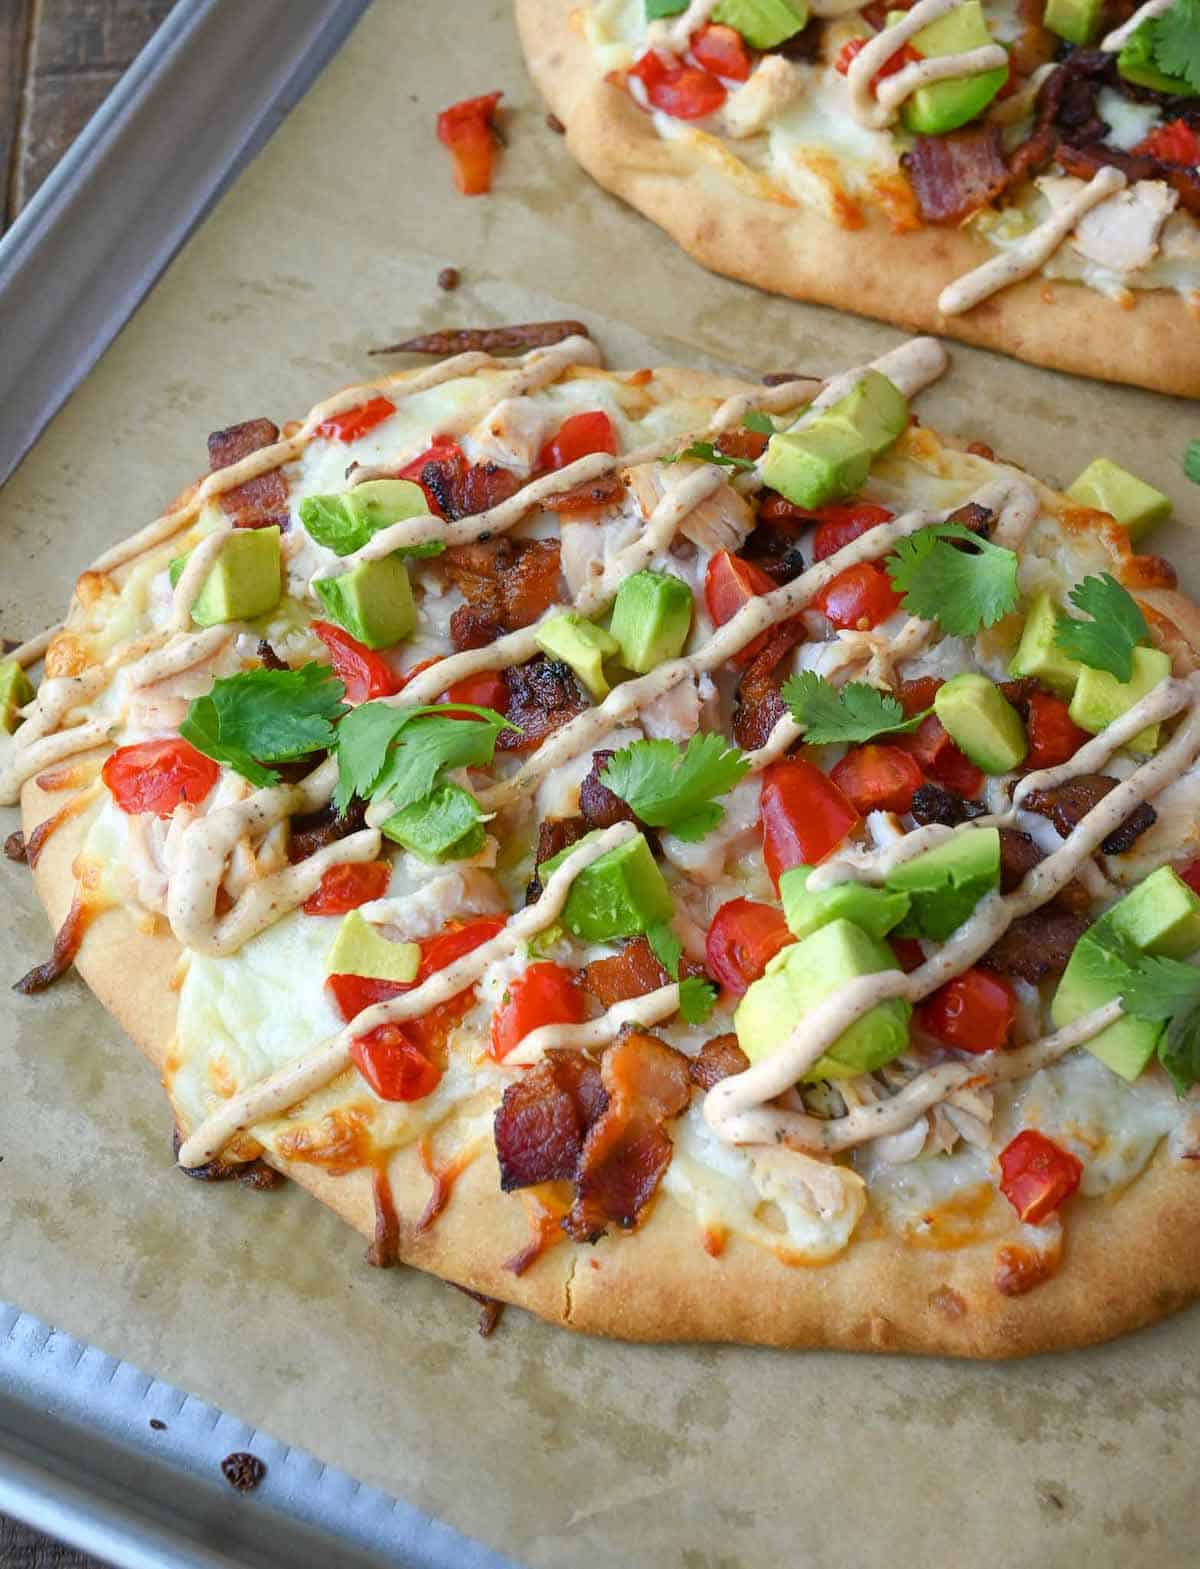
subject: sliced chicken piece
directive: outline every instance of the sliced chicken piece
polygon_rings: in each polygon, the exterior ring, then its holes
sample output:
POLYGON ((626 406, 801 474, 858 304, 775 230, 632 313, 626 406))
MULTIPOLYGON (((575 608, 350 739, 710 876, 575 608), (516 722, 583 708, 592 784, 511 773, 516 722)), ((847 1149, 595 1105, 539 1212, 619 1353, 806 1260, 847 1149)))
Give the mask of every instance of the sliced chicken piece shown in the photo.
MULTIPOLYGON (((1142 180, 1101 202, 1083 217, 1072 233, 1070 244, 1080 255, 1115 272, 1132 273, 1149 265, 1158 253, 1161 230, 1178 203, 1178 194, 1163 181, 1142 180)), ((1065 204, 1085 183, 1070 176, 1044 176, 1036 182, 1055 210, 1065 204)))
POLYGON ((553 431, 545 407, 526 397, 512 397, 501 400, 489 414, 469 432, 463 447, 473 463, 495 462, 506 468, 530 470, 535 466, 542 447, 553 431))
POLYGON ((803 86, 803 79, 795 64, 778 54, 767 54, 762 57, 748 80, 729 95, 720 112, 719 118, 723 131, 733 139, 745 139, 764 131, 771 120, 798 96, 803 86))
MULTIPOLYGON (((682 518, 677 532, 705 551, 713 553, 719 550, 737 551, 753 528, 754 516, 749 504, 724 478, 716 489, 682 518)), ((695 465, 689 462, 668 465, 656 464, 640 465, 628 471, 627 481, 643 517, 648 520, 662 497, 688 480, 695 471, 695 465)))

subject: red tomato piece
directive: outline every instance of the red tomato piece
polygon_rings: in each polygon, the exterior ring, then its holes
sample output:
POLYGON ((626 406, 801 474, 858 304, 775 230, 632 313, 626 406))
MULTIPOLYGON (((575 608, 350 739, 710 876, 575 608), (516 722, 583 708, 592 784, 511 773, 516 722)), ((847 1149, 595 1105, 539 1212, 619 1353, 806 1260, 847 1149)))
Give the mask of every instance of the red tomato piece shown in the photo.
POLYGON ((1048 1218, 1078 1187, 1083 1171, 1082 1164, 1075 1155, 1036 1130, 1027 1129, 1016 1136, 999 1155, 1001 1173, 1000 1190, 1013 1206, 1022 1221, 1036 1225, 1048 1218))
POLYGON ((317 427, 316 434, 347 443, 356 440, 387 419, 395 410, 395 403, 381 394, 354 408, 332 416, 317 427))
POLYGON ((316 620, 311 623, 312 629, 329 651, 334 672, 345 684, 347 701, 357 704, 372 699, 393 695, 401 686, 385 661, 376 653, 368 649, 343 629, 332 623, 316 620))
POLYGON ((342 863, 329 867, 324 873, 317 889, 301 906, 306 914, 326 916, 343 914, 364 904, 383 897, 386 892, 391 872, 390 864, 384 861, 361 863, 342 863))
POLYGON ((1193 168, 1200 163, 1200 137, 1186 121, 1180 118, 1157 127, 1132 149, 1134 154, 1149 155, 1165 163, 1193 168))
POLYGON ((708 24, 690 38, 690 52, 696 63, 717 77, 744 82, 750 77, 754 59, 743 38, 734 28, 719 24, 708 24))
POLYGON ((445 515, 435 493, 423 482, 422 475, 428 464, 451 464, 464 476, 468 467, 465 455, 455 441, 443 436, 436 436, 432 445, 398 471, 396 477, 417 483, 423 491, 431 513, 440 517, 445 515))
POLYGON ((182 801, 196 804, 204 799, 217 781, 220 771, 217 763, 198 751, 186 740, 178 737, 138 743, 119 748, 106 759, 102 769, 102 778, 119 809, 130 816, 148 811, 161 818, 168 818, 182 801))
POLYGON ((921 1003, 917 1010, 918 1022, 925 1031, 948 1046, 975 1055, 1002 1049, 1009 1037, 1016 1017, 1016 998, 1011 986, 998 975, 981 969, 970 968, 941 987, 921 1003))
POLYGON ((730 992, 740 996, 762 975, 768 962, 784 947, 796 941, 779 908, 741 897, 725 902, 717 911, 707 933, 705 963, 708 973, 730 992))
MULTIPOLYGON (((872 86, 876 89, 881 79, 898 72, 907 64, 919 61, 924 57, 910 43, 906 43, 889 57, 872 78, 872 86)), ((835 60, 835 70, 846 76, 853 61, 871 39, 863 37, 849 39, 841 48, 835 60)))
POLYGON ((812 549, 813 561, 820 561, 835 553, 870 530, 892 519, 894 514, 886 508, 870 503, 829 504, 813 513, 818 522, 812 549))
POLYGON ((919 968, 925 961, 925 956, 920 942, 916 939, 892 935, 888 940, 901 970, 908 974, 919 968))
POLYGON ((417 975, 411 985, 419 985, 431 975, 444 968, 493 938, 506 925, 506 917, 499 915, 474 918, 466 922, 448 927, 439 934, 420 940, 421 957, 417 975))
MULTIPOLYGON (((711 557, 706 569, 704 591, 708 613, 715 626, 721 626, 731 619, 751 600, 772 591, 777 586, 762 569, 722 549, 711 557)), ((771 633, 767 631, 755 638, 738 653, 732 656, 731 663, 739 667, 747 665, 766 645, 771 633)))
POLYGON ((436 1089, 442 1075, 440 1068, 429 1060, 399 1024, 385 1023, 355 1039, 350 1046, 350 1058, 375 1093, 383 1100, 410 1102, 424 1098, 436 1089))
POLYGON ((597 453, 617 454, 616 432, 609 416, 605 412, 598 410, 578 413, 568 417, 542 448, 538 460, 538 469, 548 471, 561 469, 583 457, 597 453))
POLYGON ((647 99, 651 106, 673 117, 688 120, 706 117, 720 108, 726 99, 726 90, 719 80, 701 67, 669 60, 652 50, 644 54, 629 71, 629 75, 637 77, 644 87, 647 99))
POLYGON ((812 603, 839 629, 866 629, 876 626, 893 614, 899 605, 901 597, 895 590, 885 570, 876 562, 864 562, 847 568, 838 574, 817 594, 812 603))
POLYGON ((1184 882, 1196 892, 1200 894, 1200 857, 1190 862, 1176 868, 1177 873, 1184 882))
POLYGON ((862 821, 856 811, 833 781, 812 763, 798 757, 775 762, 763 771, 760 816, 765 865, 777 890, 781 872, 799 865, 815 865, 826 859, 862 821))
POLYGON ((1071 720, 1067 703, 1052 694, 1036 692, 1029 698, 1026 728, 1030 746, 1023 766, 1029 771, 1057 766, 1069 760, 1091 737, 1071 720))
POLYGON ((549 961, 535 963, 511 983, 505 996, 492 1018, 490 1052, 497 1061, 503 1061, 524 1038, 535 1030, 548 1025, 581 1023, 585 1017, 585 1001, 577 972, 549 961))
POLYGON ((492 124, 495 112, 502 96, 502 92, 494 92, 458 102, 438 114, 436 125, 438 138, 449 150, 453 161, 455 184, 462 194, 472 196, 486 193, 490 190, 497 143, 492 124))
POLYGON ((876 810, 904 813, 910 810, 914 792, 925 780, 913 756, 898 746, 871 743, 850 748, 831 771, 830 777, 858 811, 864 814, 876 810))
MULTIPOLYGON (((452 684, 446 691, 444 700, 489 708, 501 714, 507 714, 510 700, 509 687, 502 671, 483 671, 452 684)), ((478 716, 468 713, 447 715, 448 718, 473 719, 478 716)))
POLYGON ((961 751, 951 739, 936 716, 930 713, 912 733, 898 737, 894 743, 915 757, 924 772, 949 789, 967 798, 976 798, 982 789, 985 776, 961 751))
POLYGON ((902 681, 896 688, 893 694, 900 703, 908 719, 931 708, 937 692, 943 682, 936 677, 920 677, 912 680, 902 681))
POLYGON ((933 770, 936 779, 948 789, 967 799, 976 799, 983 789, 985 778, 983 771, 973 764, 953 742, 949 742, 940 752, 933 770))

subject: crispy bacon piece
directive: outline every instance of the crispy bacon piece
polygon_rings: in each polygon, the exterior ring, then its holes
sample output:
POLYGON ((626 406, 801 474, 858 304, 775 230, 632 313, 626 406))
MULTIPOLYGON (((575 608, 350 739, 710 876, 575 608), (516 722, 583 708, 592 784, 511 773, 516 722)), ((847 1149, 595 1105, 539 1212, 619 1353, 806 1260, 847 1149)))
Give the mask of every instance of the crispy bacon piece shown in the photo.
POLYGON ((494 616, 487 611, 471 605, 458 606, 452 614, 450 620, 450 634, 456 650, 462 652, 488 646, 504 634, 504 629, 494 616))
POLYGON ((508 1086, 494 1118, 494 1133, 503 1192, 551 1181, 574 1180, 586 1133, 601 1116, 609 1102, 600 1070, 586 1053, 570 1050, 549 1050, 542 1061, 508 1086))
POLYGON ((497 749, 522 752, 536 749, 548 735, 587 709, 589 705, 587 698, 578 685, 569 666, 560 661, 552 661, 540 655, 525 665, 511 667, 505 672, 510 694, 508 717, 521 731, 503 730, 497 741, 497 749))
POLYGON ((588 1131, 579 1160, 575 1203, 561 1225, 575 1241, 595 1241, 612 1221, 628 1230, 637 1225, 670 1162, 674 1147, 662 1124, 687 1108, 691 1090, 687 1058, 652 1035, 632 1031, 605 1052, 599 1073, 609 1100, 602 1114, 588 1131))
POLYGON ((912 150, 901 158, 911 181, 923 221, 939 224, 958 223, 1002 193, 1012 177, 1003 160, 1000 131, 996 126, 981 126, 940 136, 916 136, 912 150))
POLYGON ((581 813, 590 829, 604 829, 621 822, 640 823, 630 806, 603 783, 599 777, 616 753, 610 749, 602 749, 592 753, 592 767, 581 783, 579 800, 581 813))
MULTIPOLYGON (((275 524, 285 530, 289 523, 287 482, 278 468, 256 477, 223 493, 220 498, 222 509, 233 518, 237 527, 260 527, 275 524)), ((278 427, 265 417, 241 423, 210 434, 207 441, 210 470, 214 472, 240 461, 252 453, 275 443, 279 437, 278 427)))
POLYGON ((715 442, 716 450, 727 456, 752 461, 761 457, 766 450, 769 438, 765 433, 746 428, 731 428, 720 433, 715 442))
POLYGON ((432 458, 421 467, 419 482, 443 517, 457 519, 482 513, 507 500, 521 488, 522 482, 518 475, 498 464, 490 462, 478 465, 470 465, 461 451, 456 450, 444 458, 432 458))
POLYGON ((749 1066, 749 1059, 739 1045, 735 1034, 727 1033, 711 1039, 705 1043, 698 1055, 689 1061, 689 1076, 693 1084, 706 1091, 725 1078, 745 1071, 749 1066))
POLYGON ((1067 173, 1082 179, 1090 179, 1102 166, 1112 166, 1124 171, 1130 186, 1140 180, 1153 179, 1165 180, 1177 193, 1182 207, 1194 215, 1200 216, 1200 176, 1194 168, 1168 163, 1150 154, 1127 153, 1098 140, 1078 145, 1060 144, 1056 153, 1057 159, 1067 173))
POLYGON ((1016 919, 1001 938, 979 961, 982 966, 1010 975, 1015 975, 1033 984, 1064 970, 1080 937, 1091 923, 1088 915, 1048 906, 1016 919))
POLYGON ((343 814, 338 814, 331 803, 315 812, 293 817, 288 848, 289 860, 294 864, 306 859, 317 851, 365 827, 366 802, 354 797, 343 814))
MULTIPOLYGON (((1094 808, 1119 782, 1102 774, 1084 774, 1051 789, 1032 791, 1022 802, 1026 810, 1048 817, 1062 836, 1067 837, 1086 814, 1094 808)), ((1100 848, 1105 855, 1117 855, 1127 852, 1140 836, 1157 821, 1157 813, 1149 803, 1142 802, 1102 842, 1100 848)))
POLYGON ((289 669, 288 663, 277 655, 269 641, 261 638, 257 647, 257 655, 264 668, 274 671, 280 671, 289 669))
POLYGON ((537 504, 542 511, 551 511, 565 517, 589 513, 611 506, 619 505, 624 498, 626 486, 616 472, 603 475, 595 479, 583 481, 567 490, 543 497, 537 504))
MULTIPOLYGON (((995 515, 991 509, 976 502, 967 502, 948 515, 946 522, 957 524, 987 538, 995 515)), ((965 541, 961 543, 964 548, 970 548, 965 541)))
POLYGON ((1017 829, 1002 827, 998 830, 1000 846, 1000 888, 1002 893, 1010 893, 1023 881, 1026 875, 1044 859, 1043 853, 1029 835, 1017 829))
POLYGON ((477 542, 448 549, 441 558, 441 566, 472 608, 489 616, 505 631, 512 631, 532 624, 557 600, 560 574, 560 546, 557 540, 514 541, 505 536, 498 540, 477 542))
POLYGON ((910 808, 911 814, 918 825, 937 824, 954 827, 986 813, 987 807, 982 803, 966 799, 953 792, 933 783, 924 783, 914 793, 910 808))
POLYGON ((794 531, 786 526, 780 527, 768 522, 760 521, 744 542, 739 554, 766 573, 776 585, 783 585, 801 574, 805 566, 803 554, 796 544, 794 531))
POLYGON ((573 320, 560 320, 489 327, 445 329, 370 351, 374 355, 409 353, 446 356, 469 352, 503 353, 553 345, 571 336, 590 337, 588 326, 573 320))
POLYGON ((534 874, 527 887, 525 901, 527 905, 535 902, 541 896, 542 886, 536 868, 579 840, 587 829, 581 817, 558 819, 544 819, 539 826, 534 858, 534 874))
POLYGON ((767 642, 747 667, 738 685, 732 727, 735 741, 745 750, 754 750, 765 743, 778 720, 788 711, 780 693, 781 686, 787 672, 782 663, 794 647, 804 640, 806 634, 802 619, 798 617, 783 623, 771 632, 767 642))
POLYGON ((646 938, 640 937, 626 943, 621 952, 610 957, 594 961, 585 967, 583 974, 583 986, 606 1009, 621 1001, 645 995, 667 984, 670 978, 651 950, 646 938))

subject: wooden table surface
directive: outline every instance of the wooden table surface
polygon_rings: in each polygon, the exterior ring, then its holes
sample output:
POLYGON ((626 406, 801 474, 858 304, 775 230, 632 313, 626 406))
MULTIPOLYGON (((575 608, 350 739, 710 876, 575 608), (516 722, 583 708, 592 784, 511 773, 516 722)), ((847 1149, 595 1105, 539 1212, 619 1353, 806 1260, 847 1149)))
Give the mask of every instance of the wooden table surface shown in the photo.
MULTIPOLYGON (((170 9, 173 0, 0 0, 0 170, 5 175, 0 210, 0 232, 12 223, 170 9)), ((49 1540, 0 1515, 0 1569, 101 1569, 98 1561, 49 1540)))

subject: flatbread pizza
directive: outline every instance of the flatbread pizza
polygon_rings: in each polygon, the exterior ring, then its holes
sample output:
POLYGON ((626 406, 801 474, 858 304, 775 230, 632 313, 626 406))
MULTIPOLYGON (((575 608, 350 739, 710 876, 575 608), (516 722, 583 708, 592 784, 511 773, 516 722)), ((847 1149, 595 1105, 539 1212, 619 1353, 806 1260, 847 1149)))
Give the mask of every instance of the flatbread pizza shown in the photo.
POLYGON ((754 385, 692 370, 605 371, 591 340, 576 334, 509 361, 478 351, 343 390, 292 425, 251 419, 210 437, 211 473, 79 578, 65 625, 0 665, 2 799, 22 802, 24 854, 57 933, 51 957, 19 984, 37 992, 73 963, 163 1077, 187 1172, 284 1172, 363 1232, 375 1264, 404 1262, 576 1329, 615 1335, 1000 1356, 1100 1340, 1162 1316, 1200 1290, 1199 949, 1200 619, 1166 561, 1139 548, 1168 500, 1104 455, 1063 495, 980 446, 923 427, 913 400, 947 365, 941 344, 922 338, 826 380, 754 385), (46 648, 36 696, 25 672, 46 648))
POLYGON ((1193 0, 957 0, 859 4, 836 0, 515 0, 528 69, 564 128, 569 150, 593 177, 656 222, 705 266, 776 292, 955 337, 1046 366, 1190 396, 1200 395, 1200 13, 1193 0))

